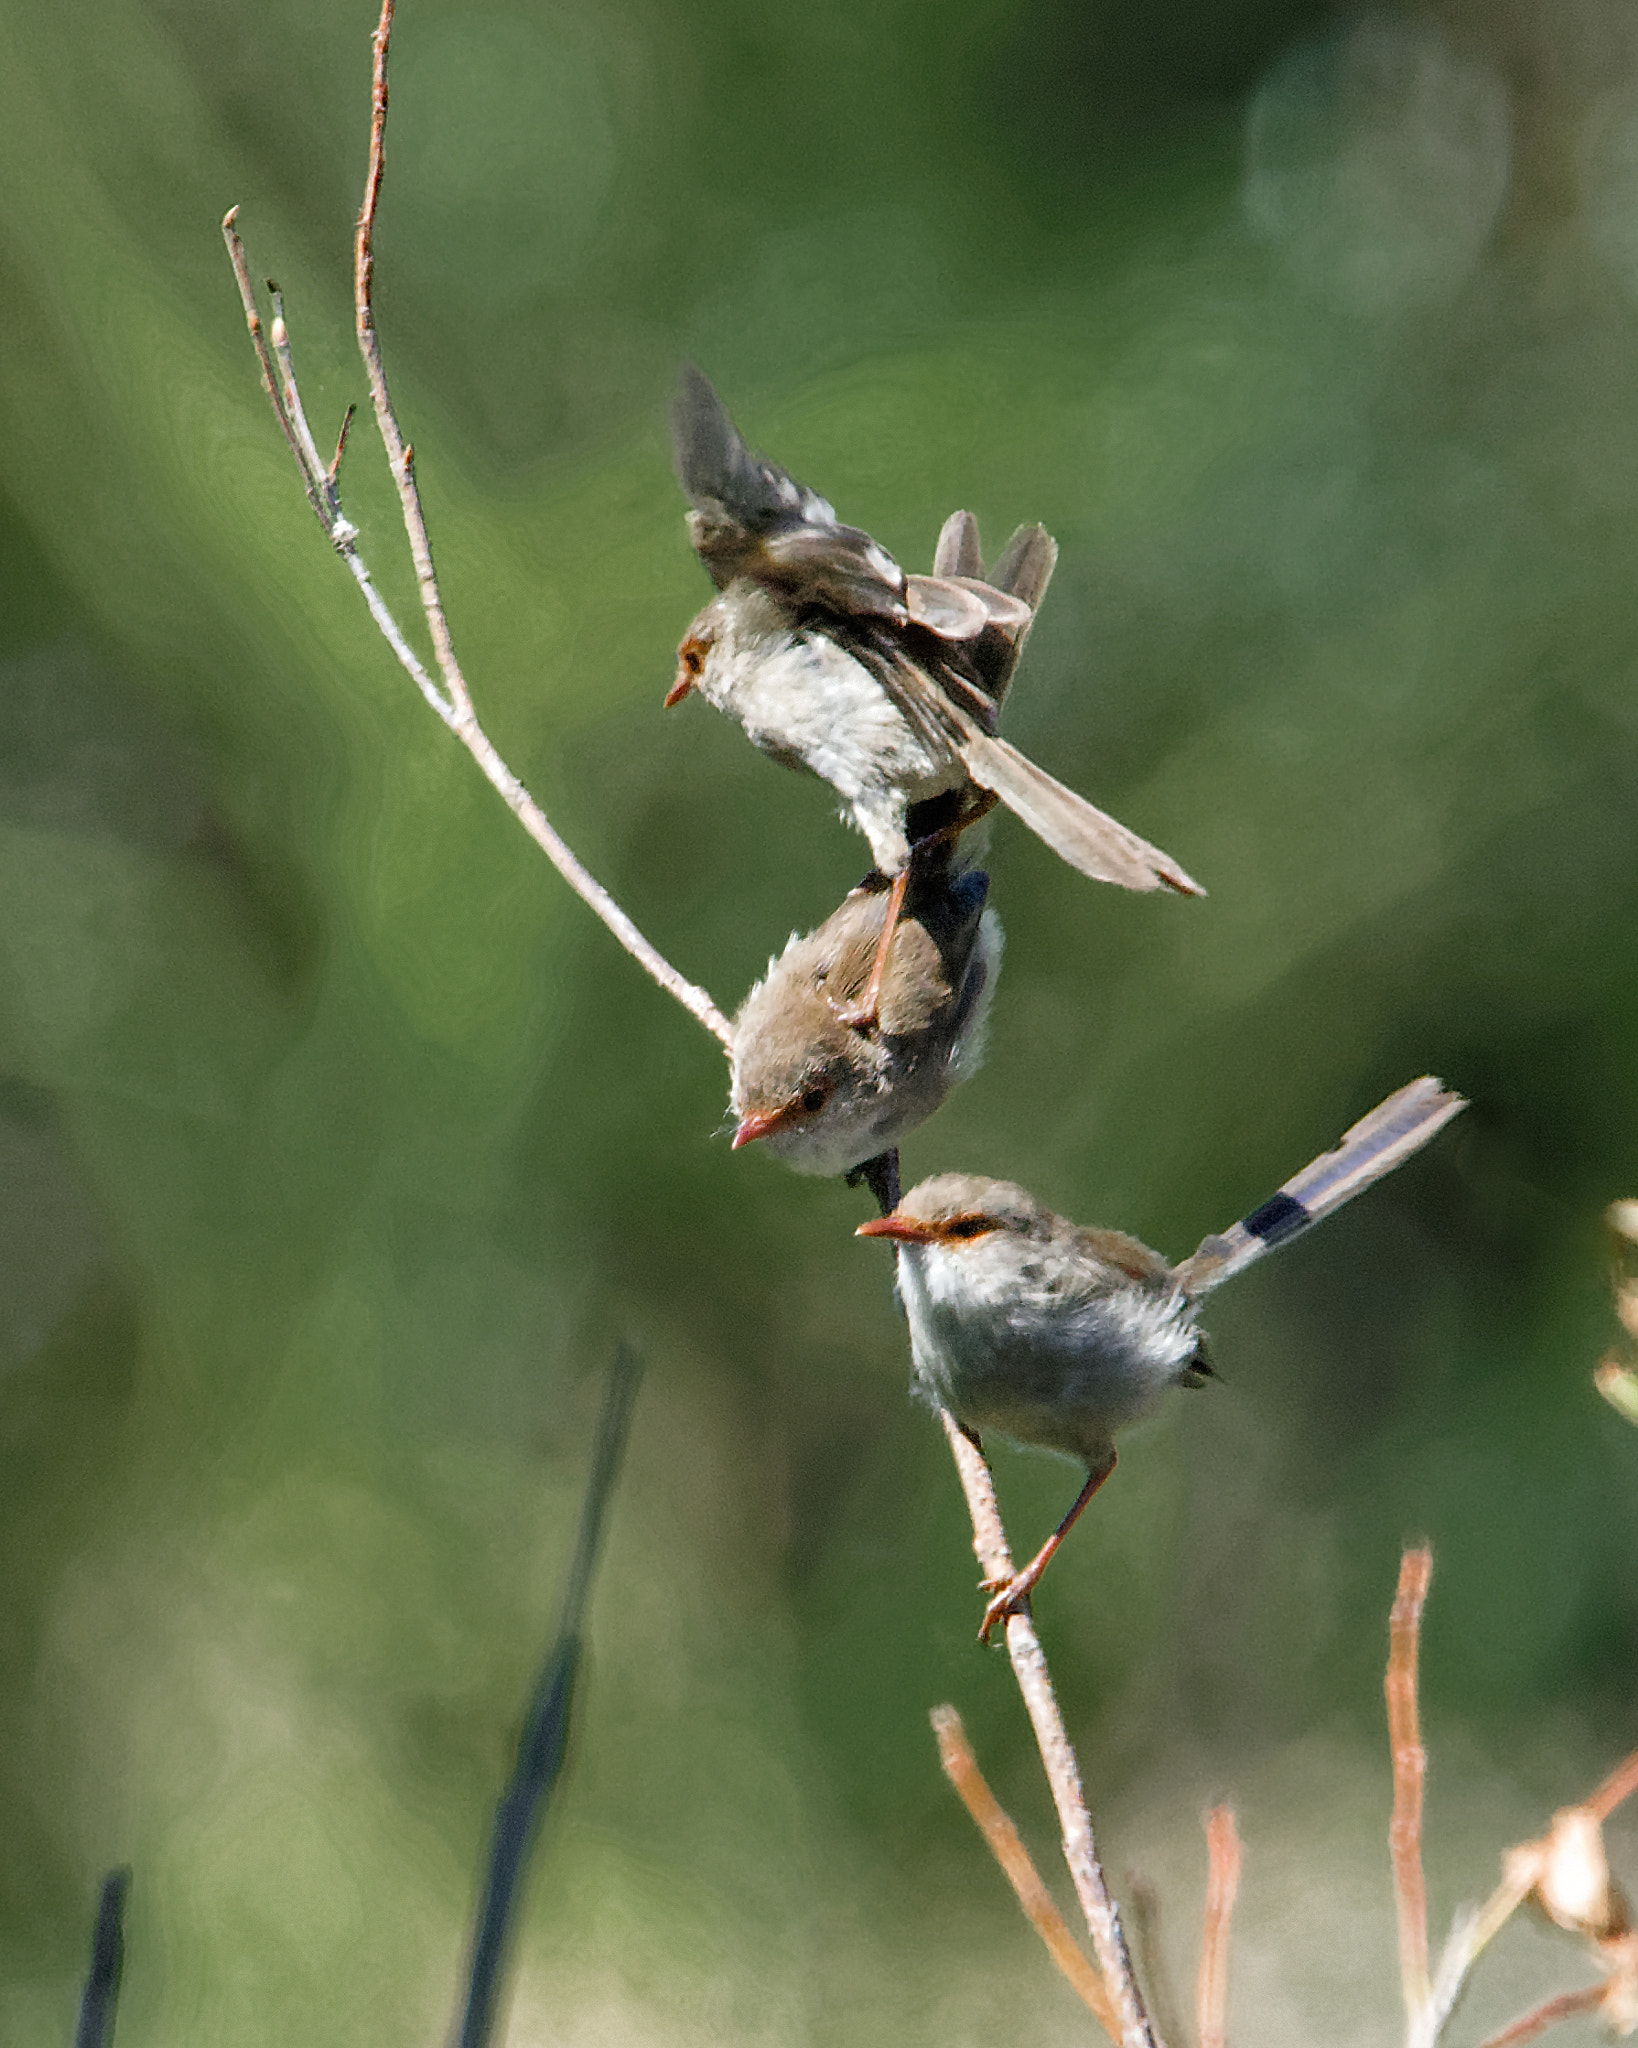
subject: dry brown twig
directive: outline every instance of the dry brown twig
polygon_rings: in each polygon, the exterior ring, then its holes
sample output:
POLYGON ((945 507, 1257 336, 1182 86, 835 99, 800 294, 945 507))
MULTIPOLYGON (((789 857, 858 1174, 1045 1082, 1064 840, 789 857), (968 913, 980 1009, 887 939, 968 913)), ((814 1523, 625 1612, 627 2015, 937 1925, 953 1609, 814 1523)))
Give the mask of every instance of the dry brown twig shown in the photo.
POLYGON ((1396 1792, 1390 1836, 1407 2018, 1407 2048, 1435 2048, 1456 2008, 1475 1963, 1520 1905, 1530 1900, 1551 1922, 1585 1940, 1604 1980, 1598 1985, 1548 1998, 1487 2041, 1483 2048, 1516 2048, 1565 2017, 1597 2009, 1613 2032, 1626 2036, 1638 2029, 1638 1942, 1625 1897, 1609 1873, 1602 1837, 1603 1821, 1638 1788, 1638 1750, 1616 1767, 1585 1801, 1556 1813, 1546 1836, 1505 1851, 1502 1880, 1480 1911, 1459 1915, 1433 1976, 1429 1978, 1426 1903, 1421 1847, 1426 1754, 1420 1739, 1418 1701, 1419 1630, 1431 1574, 1431 1552, 1406 1550, 1390 1622, 1390 1653, 1385 1683, 1396 1792))
MULTIPOLYGON (((1627 1199, 1610 1204, 1605 1218, 1620 1248, 1613 1281, 1616 1312, 1629 1340, 1638 1340, 1638 1276, 1631 1271, 1633 1246, 1638 1246, 1638 1201, 1627 1199)), ((1595 1370, 1594 1381, 1598 1392, 1630 1422, 1638 1424, 1638 1375, 1617 1350, 1608 1353, 1595 1370)))
POLYGON ((1603 1997, 1603 1987, 1596 1986, 1554 1996, 1486 2039, 1480 2048, 1518 2048, 1558 2021, 1597 2008, 1603 1997))
MULTIPOLYGON (((413 450, 403 435, 391 397, 373 312, 374 230, 384 168, 388 63, 395 0, 383 0, 373 44, 372 114, 366 187, 354 238, 355 329, 370 386, 376 420, 396 486, 438 674, 436 680, 419 660, 372 580, 340 500, 339 470, 346 429, 329 464, 319 455, 301 400, 281 301, 275 287, 271 342, 262 325, 249 263, 232 208, 222 228, 267 393, 295 460, 314 515, 357 583, 379 630, 432 709, 468 751, 513 813, 568 883, 652 979, 730 1050, 732 1026, 710 997, 670 965, 568 847, 484 733, 454 651, 415 473, 413 450)), ((1028 1615, 1014 1615, 1007 1624, 1008 1647, 1060 1817, 1066 1857, 1111 1997, 1122 2048, 1161 2048, 1143 2008, 1114 1905, 1098 1861, 1075 1758, 1057 1706, 1043 1654, 1028 1615)), ((976 1549, 992 1575, 1012 1572, 1010 1555, 984 1459, 946 1417, 974 1524, 976 1549)))
POLYGON ((1112 2043, 1120 2043, 1119 2020, 1096 1969, 1081 1951, 1039 1874, 1013 1822, 1000 1805, 979 1768, 956 1708, 946 1705, 932 1709, 930 1717, 939 1746, 942 1767, 1018 1897, 1020 1904, 1063 1975, 1097 2019, 1112 2043))
POLYGON ((1390 1652, 1385 1682, 1394 1787, 1390 1842, 1398 1927, 1402 1988, 1412 2040, 1425 2030, 1433 1999, 1428 1970, 1427 1909, 1421 1850, 1421 1833, 1426 1756, 1419 1734, 1418 1698, 1419 1631, 1432 1567, 1431 1551, 1418 1547, 1403 1553, 1397 1593, 1390 1615, 1390 1652))
POLYGON ((1205 1817, 1208 1848, 1208 1877, 1197 2001, 1197 2048, 1225 2048, 1229 1937, 1241 1866, 1241 1848, 1232 1808, 1219 1804, 1205 1817))

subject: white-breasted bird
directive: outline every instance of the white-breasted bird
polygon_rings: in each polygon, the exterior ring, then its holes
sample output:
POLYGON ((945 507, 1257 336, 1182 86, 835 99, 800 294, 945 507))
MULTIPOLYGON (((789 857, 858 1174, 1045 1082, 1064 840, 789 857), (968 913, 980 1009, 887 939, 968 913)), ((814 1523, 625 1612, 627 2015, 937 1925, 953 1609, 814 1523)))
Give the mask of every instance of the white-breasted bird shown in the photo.
POLYGON ((1253 1212, 1176 1265, 1121 1231, 1080 1227, 1053 1213, 1015 1183, 949 1173, 918 1183, 891 1213, 859 1226, 858 1235, 894 1239, 898 1246, 898 1290, 910 1325, 915 1385, 928 1401, 947 1410, 976 1443, 985 1431, 1069 1455, 1086 1466, 1087 1481, 1061 1524, 1033 1560, 1004 1583, 990 1584, 981 1637, 1027 1599, 1065 1535, 1116 1464, 1116 1432, 1148 1411, 1174 1386, 1197 1384, 1212 1370, 1196 1320, 1201 1296, 1346 1202, 1418 1150, 1466 1104, 1431 1076, 1397 1090, 1253 1212))
POLYGON ((932 576, 910 575, 871 536, 840 523, 829 503, 748 448, 706 377, 691 367, 681 377, 672 413, 677 471, 688 500, 690 536, 719 593, 696 617, 679 647, 679 668, 667 705, 695 690, 739 721, 758 748, 831 783, 885 875, 902 873, 908 854, 906 811, 954 790, 984 793, 978 808, 997 798, 1078 871, 1132 889, 1204 893, 1176 862, 1037 767, 996 733, 997 718, 1015 665, 1056 559, 1056 545, 1040 526, 1020 528, 986 582, 973 518, 960 512, 945 523, 932 576))

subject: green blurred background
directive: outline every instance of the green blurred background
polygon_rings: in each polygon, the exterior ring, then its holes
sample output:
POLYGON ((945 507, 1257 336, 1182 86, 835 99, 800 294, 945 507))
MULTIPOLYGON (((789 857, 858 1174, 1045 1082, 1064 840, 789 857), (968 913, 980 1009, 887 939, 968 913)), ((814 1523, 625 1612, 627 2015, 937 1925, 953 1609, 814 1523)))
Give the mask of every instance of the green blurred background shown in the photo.
MULTIPOLYGON (((1287 0, 855 0, 794 10, 675 0, 473 7, 405 0, 398 25, 377 305, 468 675, 506 756, 650 935, 730 1010, 787 931, 825 915, 866 863, 822 789, 776 771, 701 704, 661 717, 674 643, 703 593, 669 468, 664 406, 680 360, 705 366, 751 437, 916 565, 951 507, 1052 528, 1063 560, 1008 715, 1017 742, 1181 858, 1213 892, 1197 905, 1092 888, 1003 821, 989 859, 1009 942, 988 1069, 906 1148, 907 1175, 971 1166, 1180 1254, 1258 1199, 1399 1081, 1439 1071, 1476 1105, 1424 1160, 1212 1305, 1223 1379, 1141 1432, 1037 1603, 1116 1875, 1156 1879, 1176 1978, 1192 1977, 1207 1800, 1232 1796, 1249 1846, 1231 2014, 1246 2043, 1397 2037, 1379 1676, 1400 1541, 1426 1535, 1438 1559, 1425 1645, 1434 1921, 1490 1887, 1496 1856, 1638 1740, 1638 1439, 1590 1390, 1611 1331, 1601 1207, 1638 1183, 1638 19, 1624 0, 1465 0, 1373 12, 1287 0)), ((292 0, 2 0, 0 281, 0 2037, 20 2048, 68 2039, 100 1871, 135 1864, 121 2044, 436 2041, 448 2024, 481 1845, 569 1544, 604 1363, 628 1333, 650 1362, 595 1618, 573 1773, 530 1892, 511 2027, 515 2042, 913 2044, 1088 2035, 938 1775, 925 1710, 949 1697, 1049 1869, 1052 1820, 1004 1661, 981 1655, 965 1519, 939 1431, 912 1407, 884 1252, 850 1238, 865 1197, 727 1150, 718 1049, 613 948, 413 695, 316 530, 257 382, 216 223, 235 201, 257 271, 281 280, 321 440, 361 389, 347 291, 367 108, 370 8, 292 0)), ((373 434, 361 424, 344 479, 372 564, 406 616, 414 599, 373 434)), ((1468 2034, 1587 1969, 1521 1927, 1479 1982, 1468 2034)), ((998 1478, 1020 1547, 1068 1501, 1069 1468, 1001 1453, 998 1478)))

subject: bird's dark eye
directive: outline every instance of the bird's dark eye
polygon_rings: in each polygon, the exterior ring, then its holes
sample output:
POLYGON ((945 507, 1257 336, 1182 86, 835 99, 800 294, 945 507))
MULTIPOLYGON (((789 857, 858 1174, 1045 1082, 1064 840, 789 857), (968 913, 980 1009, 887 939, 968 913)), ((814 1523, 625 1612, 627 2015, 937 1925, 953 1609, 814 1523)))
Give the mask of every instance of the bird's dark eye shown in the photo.
POLYGON ((804 1090, 799 1099, 799 1106, 808 1113, 816 1113, 824 1107, 832 1090, 828 1083, 815 1083, 804 1090))
POLYGON ((697 637, 691 636, 679 646, 678 655, 680 668, 693 678, 697 678, 703 670, 706 650, 705 643, 697 637))
POLYGON ((969 1239, 985 1233, 994 1227, 988 1218, 981 1215, 968 1215, 954 1218, 945 1226, 943 1234, 948 1238, 969 1239))

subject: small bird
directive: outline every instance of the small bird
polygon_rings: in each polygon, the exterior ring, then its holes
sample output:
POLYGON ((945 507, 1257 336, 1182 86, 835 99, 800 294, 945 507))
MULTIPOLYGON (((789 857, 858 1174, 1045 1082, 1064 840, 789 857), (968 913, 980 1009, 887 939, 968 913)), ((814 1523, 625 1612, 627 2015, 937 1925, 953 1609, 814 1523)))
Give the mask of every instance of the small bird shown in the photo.
POLYGON ((739 720, 759 749, 830 782, 884 874, 898 876, 909 858, 908 807, 955 790, 999 800, 1070 864, 1091 877, 1133 889, 1204 893, 1178 864, 1040 769, 996 734, 996 718, 1056 558, 1056 545, 1039 525, 1018 530, 986 582, 973 517, 959 511, 944 525, 932 576, 910 575, 869 535, 840 523, 829 503, 747 447, 707 378, 693 367, 683 372, 672 411, 676 466, 688 499, 690 539, 720 593, 696 616, 679 648, 679 669, 665 703, 675 705, 693 689, 739 720))
POLYGON ((737 1121, 734 1148, 760 1140, 799 1173, 851 1174, 884 1155, 939 1107, 950 1091, 979 1065, 1003 942, 999 920, 987 905, 988 875, 963 863, 954 833, 928 832, 917 841, 906 870, 907 884, 896 914, 888 878, 873 872, 816 930, 792 937, 734 1019, 730 1103, 737 1121), (895 917, 872 1020, 860 1020, 861 999, 881 957, 888 917, 895 917))
POLYGON ((1087 1481, 1060 1525, 1031 1562, 1004 1582, 991 1581, 980 1639, 1025 1602, 1069 1530, 1116 1464, 1115 1434, 1154 1406, 1169 1387, 1200 1384, 1212 1370, 1196 1317, 1202 1295, 1325 1216, 1408 1158, 1467 1105, 1433 1077, 1422 1077, 1397 1091, 1347 1131, 1337 1148, 1313 1161, 1256 1210, 1177 1265, 1119 1231, 1080 1227, 1053 1213, 1016 1184, 973 1175, 945 1174, 921 1182, 888 1214, 859 1226, 857 1235, 894 1239, 898 1245, 898 1290, 910 1325, 916 1390, 948 1412, 976 1444, 984 1430, 1071 1456, 1086 1466, 1087 1481))

